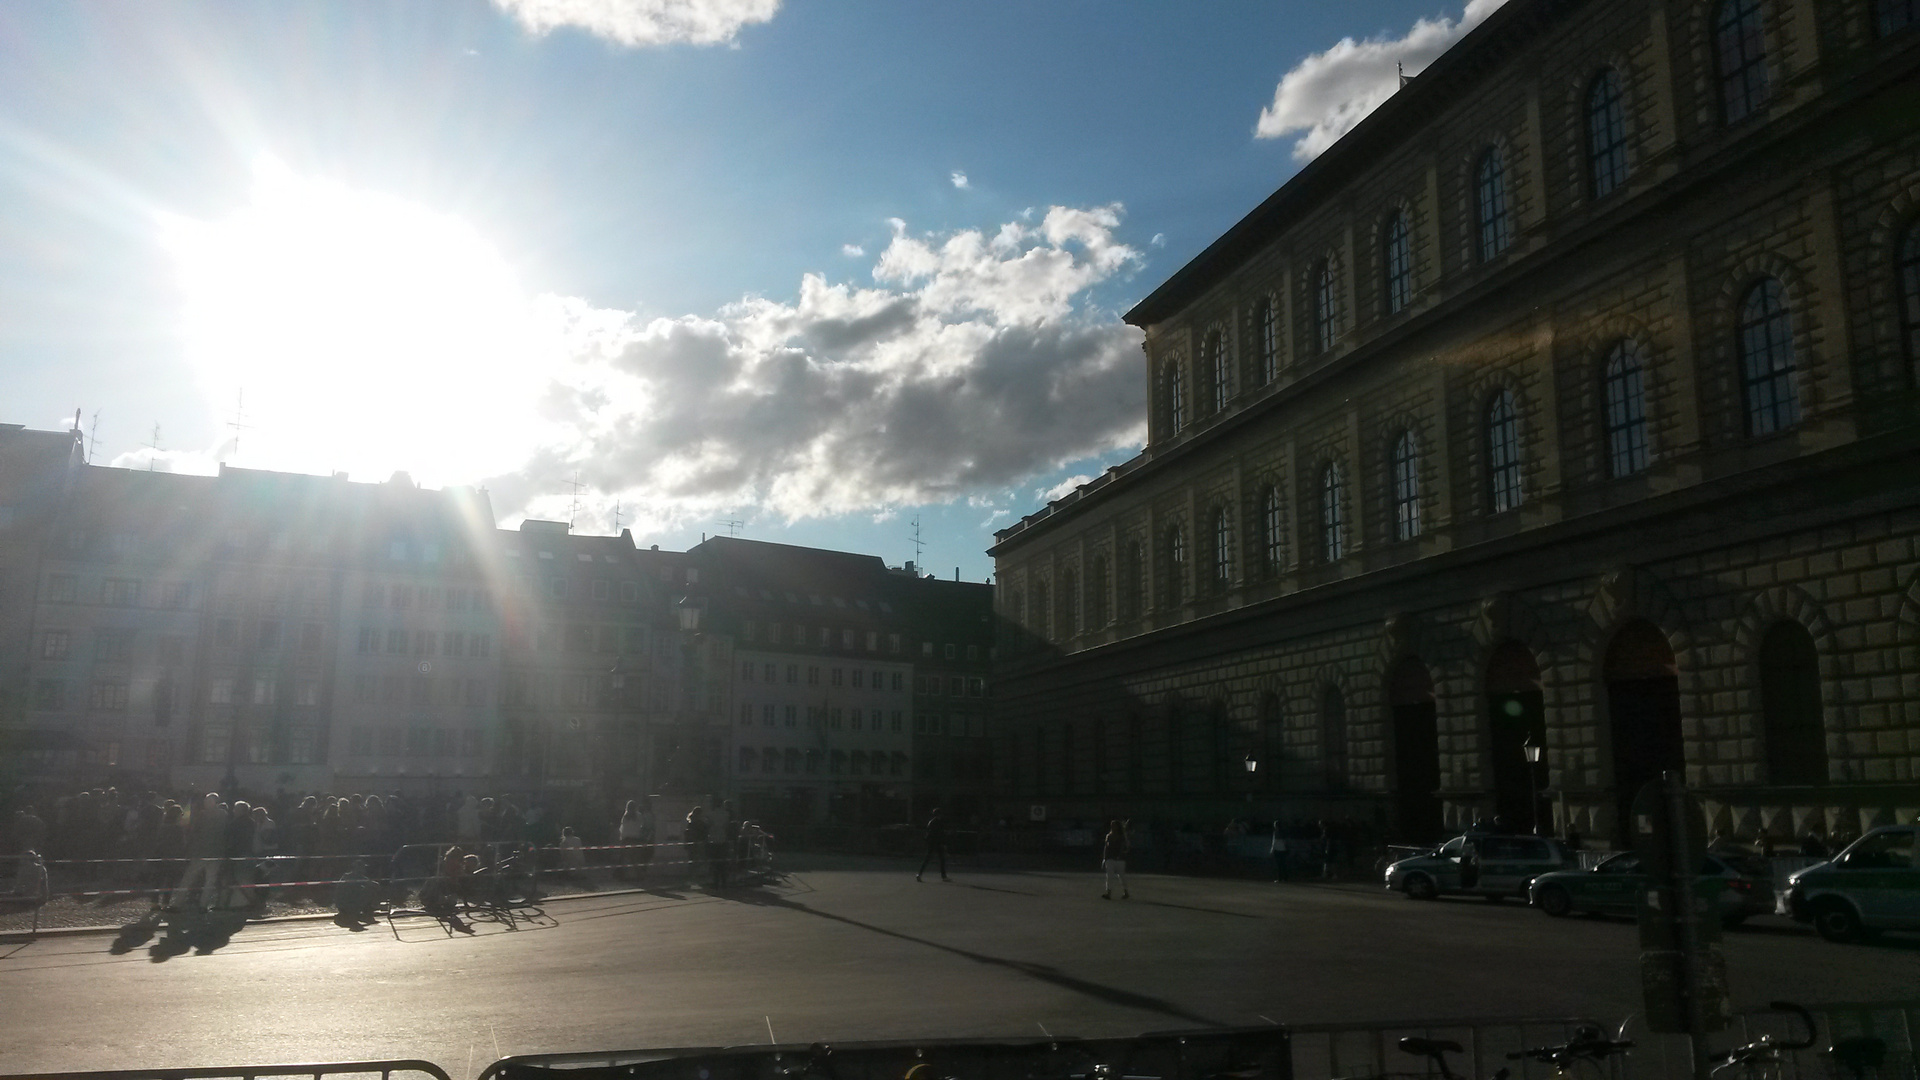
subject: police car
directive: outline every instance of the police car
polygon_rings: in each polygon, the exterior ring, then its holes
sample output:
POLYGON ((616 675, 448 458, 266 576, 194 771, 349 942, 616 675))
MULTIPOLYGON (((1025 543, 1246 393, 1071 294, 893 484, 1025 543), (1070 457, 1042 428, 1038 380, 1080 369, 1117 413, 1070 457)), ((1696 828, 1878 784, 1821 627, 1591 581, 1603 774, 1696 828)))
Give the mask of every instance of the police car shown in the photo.
POLYGON ((1840 942, 1860 939, 1880 930, 1920 930, 1920 825, 1880 827, 1869 831, 1830 860, 1801 870, 1789 876, 1786 903, 1788 913, 1797 921, 1810 923, 1824 939, 1840 942))
POLYGON ((1451 840, 1431 852, 1395 861, 1385 871, 1386 889, 1403 892, 1412 899, 1432 899, 1442 895, 1479 895, 1491 900, 1525 896, 1532 879, 1541 874, 1576 866, 1578 860, 1557 840, 1536 836, 1469 833, 1451 840))

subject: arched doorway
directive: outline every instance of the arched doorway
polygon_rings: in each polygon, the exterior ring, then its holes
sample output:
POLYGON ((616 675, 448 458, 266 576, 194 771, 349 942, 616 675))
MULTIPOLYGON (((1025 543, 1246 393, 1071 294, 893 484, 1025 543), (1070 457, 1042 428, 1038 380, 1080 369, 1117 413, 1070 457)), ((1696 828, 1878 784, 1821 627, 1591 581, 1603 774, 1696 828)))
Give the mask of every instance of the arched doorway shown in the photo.
POLYGON ((1437 839, 1443 827, 1442 806, 1438 793, 1441 777, 1436 704, 1432 678, 1424 662, 1409 656, 1394 666, 1388 686, 1394 744, 1395 782, 1394 792, 1395 820, 1401 840, 1417 843, 1437 839))
POLYGON ((1489 711, 1489 746, 1496 822, 1513 831, 1544 831, 1546 820, 1538 794, 1542 786, 1537 770, 1540 766, 1528 760, 1528 747, 1543 748, 1545 741, 1544 707, 1539 668, 1530 650, 1518 641, 1505 641, 1494 649, 1486 669, 1485 688, 1489 711))
POLYGON ((1827 753, 1817 648, 1809 632, 1796 621, 1775 622, 1763 638, 1759 651, 1762 725, 1768 782, 1776 786, 1819 785, 1827 781, 1827 753))
POLYGON ((1648 782, 1668 771, 1682 771, 1685 761, 1675 657, 1665 633, 1648 620, 1634 620, 1617 630, 1605 653, 1603 674, 1607 689, 1615 813, 1613 840, 1625 840, 1634 795, 1648 782))

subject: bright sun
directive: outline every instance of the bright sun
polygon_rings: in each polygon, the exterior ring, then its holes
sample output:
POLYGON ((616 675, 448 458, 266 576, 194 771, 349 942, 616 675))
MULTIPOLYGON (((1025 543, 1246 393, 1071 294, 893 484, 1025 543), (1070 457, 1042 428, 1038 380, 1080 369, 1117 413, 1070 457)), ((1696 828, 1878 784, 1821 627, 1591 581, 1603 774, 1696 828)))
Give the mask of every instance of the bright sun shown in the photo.
POLYGON ((243 392, 246 424, 236 464, 308 472, 343 470, 370 481, 401 469, 432 485, 473 481, 518 466, 536 439, 534 406, 553 343, 506 261, 464 222, 398 199, 297 175, 270 159, 257 165, 251 202, 230 216, 212 223, 173 218, 163 222, 163 240, 178 264, 186 302, 184 325, 189 355, 218 415, 229 417, 243 392))

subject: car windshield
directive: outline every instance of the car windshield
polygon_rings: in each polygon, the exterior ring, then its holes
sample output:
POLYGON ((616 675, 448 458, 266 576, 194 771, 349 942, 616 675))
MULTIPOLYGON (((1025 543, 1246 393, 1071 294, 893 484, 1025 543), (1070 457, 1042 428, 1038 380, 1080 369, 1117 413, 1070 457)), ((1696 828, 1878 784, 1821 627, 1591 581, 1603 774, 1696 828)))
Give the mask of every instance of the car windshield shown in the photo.
POLYGON ((202 1067, 421 1057, 466 1080, 504 1057, 657 1047, 783 1048, 656 1077, 605 1061, 571 1080, 994 1080, 990 1053, 835 1059, 847 1042, 1018 1041, 1026 1080, 1479 1080, 1914 1080, 1920 976, 1920 0, 0 0, 0 1080, 112 1067, 188 1080, 202 1067), (1821 1007, 1819 1039, 1790 1059, 1709 1058, 1784 1027, 1755 1012, 1788 999, 1821 1007), (1134 1035, 1200 1031, 1261 1046, 1215 1057, 1125 1056, 1134 1035), (1632 1018, 1633 1057, 1536 1052, 1632 1018), (1844 1052, 1865 1035, 1888 1044, 1872 1068, 1844 1052))

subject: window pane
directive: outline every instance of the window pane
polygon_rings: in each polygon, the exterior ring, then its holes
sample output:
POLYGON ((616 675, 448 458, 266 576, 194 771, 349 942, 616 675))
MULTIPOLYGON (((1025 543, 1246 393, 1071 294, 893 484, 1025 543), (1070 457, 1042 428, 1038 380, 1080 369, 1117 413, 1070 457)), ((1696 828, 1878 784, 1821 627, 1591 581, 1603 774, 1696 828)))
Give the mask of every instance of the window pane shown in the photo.
POLYGON ((1411 261, 1409 231, 1404 213, 1395 213, 1388 221, 1384 236, 1383 266, 1385 278, 1386 307, 1389 314, 1395 314, 1403 310, 1411 299, 1411 261))
POLYGON ((1920 0, 1877 0, 1876 6, 1877 18, 1877 30, 1880 36, 1888 36, 1913 27, 1920 24, 1920 0))
POLYGON ((1626 129, 1620 76, 1610 67, 1598 74, 1589 88, 1587 100, 1587 117, 1590 184, 1592 196, 1597 199, 1608 195, 1623 183, 1627 174, 1626 129))
POLYGON ((1412 539, 1420 533, 1418 459, 1417 449, 1411 432, 1403 432, 1396 442, 1393 453, 1392 467, 1395 514, 1395 538, 1401 540, 1412 539))
POLYGON ((1342 486, 1337 466, 1329 464, 1323 472, 1321 484, 1321 513, 1323 558, 1329 562, 1337 561, 1344 556, 1344 524, 1342 516, 1342 486))
POLYGON ((1334 345, 1336 308, 1335 303, 1334 275, 1329 262, 1322 260, 1318 265, 1315 274, 1313 336, 1316 352, 1330 352, 1334 345))
POLYGON ((1256 306, 1255 321, 1255 330, 1259 351, 1259 382, 1263 385, 1272 382, 1277 375, 1278 353, 1277 318, 1276 304, 1272 296, 1267 296, 1256 306))
POLYGON ((1642 472, 1648 465, 1648 454, 1642 367, 1637 348, 1629 341, 1621 341, 1609 353, 1604 376, 1605 427, 1610 477, 1619 478, 1642 472))
POLYGON ((1277 485, 1270 485, 1264 490, 1262 507, 1265 562, 1268 573, 1278 573, 1284 566, 1283 540, 1284 532, 1280 491, 1277 485))
POLYGON ((1728 0, 1721 6, 1716 24, 1716 54, 1721 85, 1724 120, 1731 124, 1746 118, 1759 108, 1765 98, 1767 85, 1760 0, 1728 0))
POLYGON ((1493 512, 1498 513, 1517 508, 1521 503, 1521 476, 1516 409, 1511 391, 1501 391, 1493 400, 1488 413, 1487 439, 1490 501, 1493 512))
POLYGON ((1749 433, 1758 436, 1784 430, 1798 423, 1799 417, 1791 320, 1780 282, 1768 277, 1755 286, 1743 301, 1737 342, 1747 408, 1749 433))
POLYGON ((1493 259, 1503 253, 1509 242, 1509 227, 1506 186, 1503 162, 1498 148, 1490 148, 1482 155, 1476 171, 1476 204, 1478 224, 1478 254, 1481 261, 1493 259))

